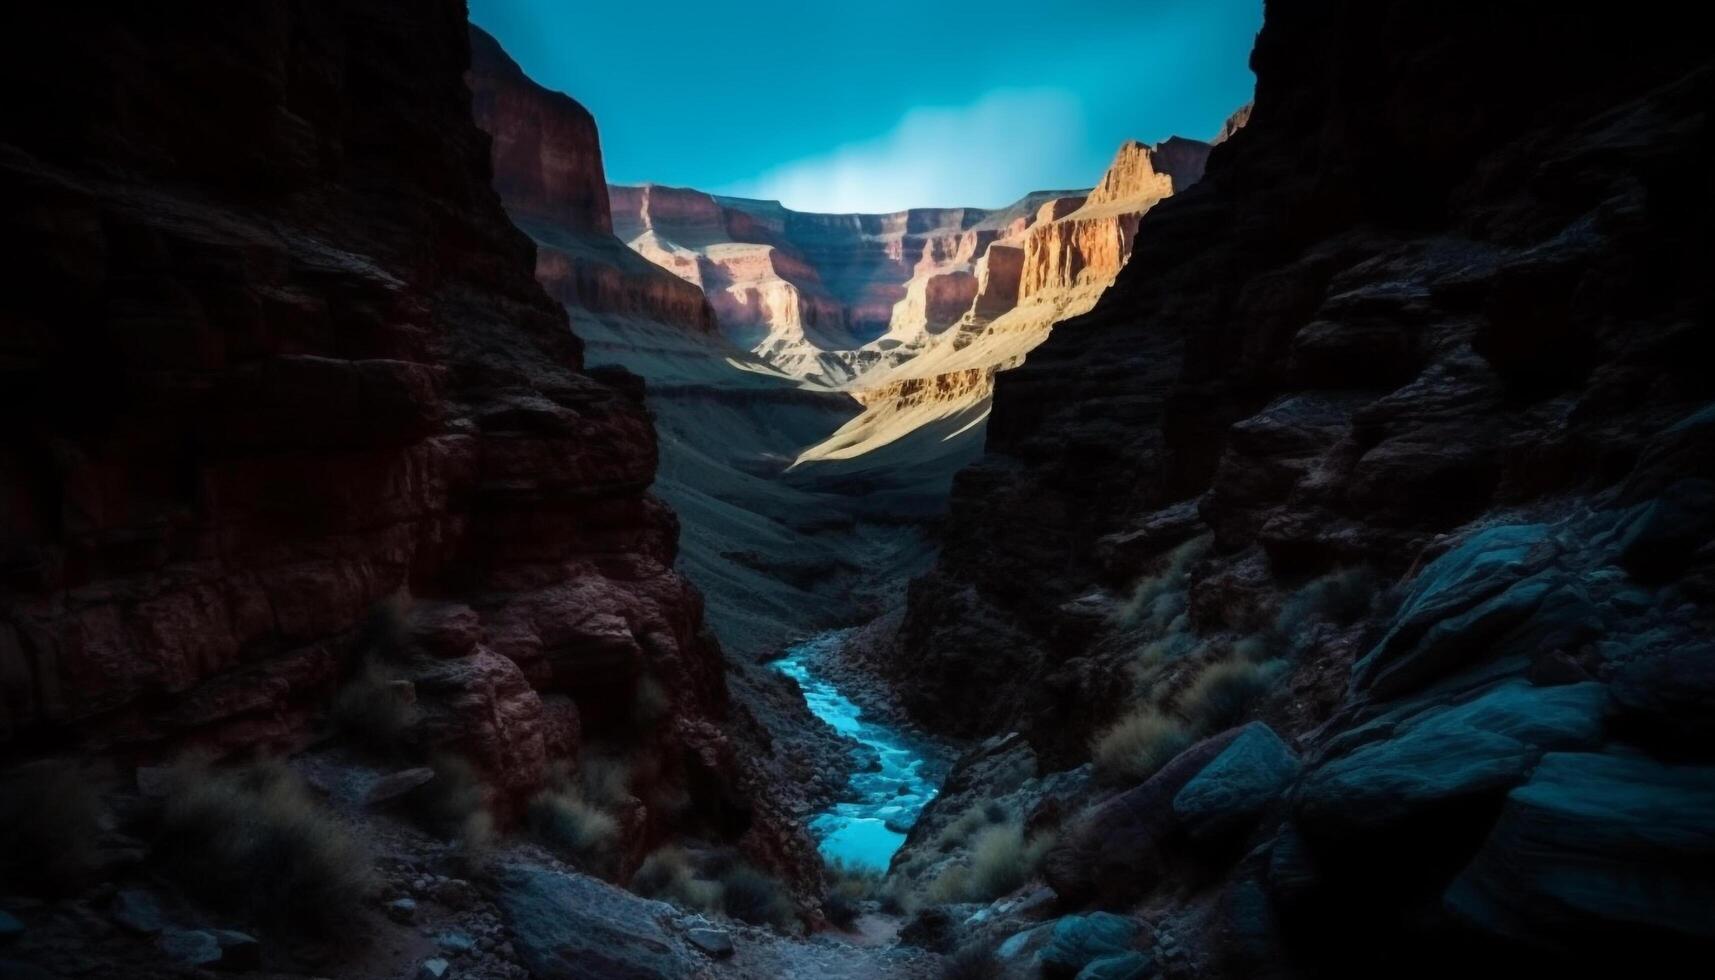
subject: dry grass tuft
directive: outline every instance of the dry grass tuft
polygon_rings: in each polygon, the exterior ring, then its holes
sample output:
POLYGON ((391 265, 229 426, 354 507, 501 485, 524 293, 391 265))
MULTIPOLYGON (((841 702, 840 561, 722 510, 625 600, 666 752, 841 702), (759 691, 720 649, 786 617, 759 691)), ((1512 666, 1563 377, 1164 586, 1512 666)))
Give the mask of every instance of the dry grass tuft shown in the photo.
POLYGON ((1217 661, 1206 668, 1179 696, 1176 705, 1181 715, 1188 719, 1194 730, 1206 734, 1221 731, 1242 722, 1251 706, 1271 688, 1287 666, 1284 661, 1276 660, 1261 663, 1240 659, 1217 661))
POLYGON ((1123 717, 1097 737, 1092 754, 1098 779, 1111 785, 1132 785, 1143 782, 1194 742, 1193 735, 1179 720, 1153 707, 1144 706, 1123 717))
POLYGON ((370 887, 370 857, 343 824, 314 799, 306 786, 283 762, 267 760, 221 770, 195 762, 182 763, 173 774, 172 787, 163 804, 155 853, 163 868, 210 903, 246 909, 257 917, 328 934, 348 928, 370 887))

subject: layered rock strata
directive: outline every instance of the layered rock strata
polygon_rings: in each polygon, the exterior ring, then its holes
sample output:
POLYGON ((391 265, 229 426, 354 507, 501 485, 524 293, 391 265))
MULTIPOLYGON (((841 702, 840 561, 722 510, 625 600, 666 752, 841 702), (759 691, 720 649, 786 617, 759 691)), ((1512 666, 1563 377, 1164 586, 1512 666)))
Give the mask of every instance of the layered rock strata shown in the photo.
MULTIPOLYGON (((359 653, 391 654, 414 687, 420 719, 408 735, 417 749, 467 754, 494 787, 503 814, 542 783, 547 764, 624 732, 653 763, 662 793, 689 792, 692 805, 672 813, 642 806, 626 829, 639 844, 678 828, 732 837, 750 820, 723 724, 728 703, 720 654, 703 624, 701 598, 674 570, 677 521, 647 490, 656 475, 656 434, 628 376, 591 377, 563 309, 532 280, 532 244, 512 227, 491 188, 490 142, 472 123, 464 4, 360 2, 113 6, 91 24, 69 8, 35 8, 5 32, 0 66, 9 87, 59 93, 8 113, 0 160, 8 238, 29 243, 4 294, 0 489, 8 514, 0 555, 0 722, 9 752, 49 748, 156 758, 195 745, 233 753, 296 747, 335 686, 360 671, 359 653), (635 707, 646 686, 660 692, 666 711, 639 731, 635 707)), ((496 150, 532 214, 598 228, 604 199, 585 118, 496 150)))
POLYGON ((1244 820, 1203 842, 1183 803, 1221 745, 1202 741, 1144 781, 1065 819, 1049 880, 1066 902, 1159 903, 1158 888, 1198 897, 1162 912, 1156 929, 1189 935, 1200 976, 1345 975, 1406 952, 1412 975, 1437 975, 1470 962, 1583 971, 1665 964, 1712 941, 1706 867, 1715 833, 1706 809, 1715 759, 1691 733, 1708 727, 1715 523, 1708 520, 1715 391, 1708 374, 1712 193, 1705 174, 1715 69, 1662 8, 1616 20, 1523 3, 1468 20, 1416 1, 1271 5, 1252 59, 1259 83, 1248 124, 1212 151, 1204 180, 1143 217, 1131 261, 1090 312, 1060 325, 1022 366, 998 377, 985 459, 959 475, 937 570, 915 584, 896 652, 880 658, 920 723, 963 736, 1022 732, 1046 773, 1078 766, 1113 723, 1147 705, 1146 723, 1210 735, 1259 714, 1303 757, 1298 774, 1264 780, 1232 761, 1200 799, 1245 799, 1244 820))

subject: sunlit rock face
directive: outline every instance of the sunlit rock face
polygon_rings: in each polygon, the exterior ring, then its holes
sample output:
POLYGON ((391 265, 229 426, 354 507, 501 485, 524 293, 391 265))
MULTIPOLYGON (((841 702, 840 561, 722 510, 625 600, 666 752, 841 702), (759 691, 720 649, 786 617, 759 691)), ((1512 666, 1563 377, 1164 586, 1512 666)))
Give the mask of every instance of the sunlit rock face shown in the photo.
MULTIPOLYGON (((881 664, 921 724, 974 739, 1020 732, 1047 771, 1078 771, 1128 717, 1188 728, 1146 773, 1122 773, 1067 824, 1045 867, 1061 902, 1157 910, 1195 893, 1209 919, 1167 918, 1194 933, 1199 976, 1358 975, 1374 963, 1409 959, 1408 975, 1447 976, 1473 963, 1569 973, 1664 972, 1715 942, 1711 881, 1710 641, 1715 607, 1715 375, 1709 373, 1713 194, 1707 175, 1715 65, 1665 8, 1561 18, 1547 5, 1517 3, 1468 19, 1420 0, 1271 4, 1253 56, 1257 99, 1242 130, 1224 133, 1198 183, 1151 208, 1136 226, 1132 257, 1088 313, 1060 323, 1024 364, 995 378, 986 456, 956 479, 937 569, 914 583, 898 647, 881 664), (1291 752, 1229 754, 1242 723, 1259 717, 1291 752), (1209 697, 1214 668, 1254 686, 1232 705, 1209 697), (1199 841, 1211 816, 1239 821, 1224 847, 1199 841)), ((1025 277, 1064 285, 1079 270, 1027 263, 1025 277)))
MULTIPOLYGON (((5 83, 61 93, 5 120, 0 160, 7 238, 32 244, 27 272, 0 295, 6 327, 0 490, 7 514, 0 550, 0 737, 21 751, 73 749, 162 758, 189 746, 248 752, 299 747, 334 690, 378 644, 408 653, 421 718, 408 735, 418 749, 466 754, 496 790, 503 817, 544 780, 546 765, 622 726, 646 677, 665 690, 675 721, 652 734, 661 784, 693 793, 692 823, 740 820, 721 658, 703 625, 702 600, 674 570, 678 522, 647 490, 656 475, 657 437, 631 378, 592 378, 563 309, 532 279, 533 247, 508 221, 491 186, 490 142, 473 123, 465 6, 454 2, 359 0, 343 4, 107 5, 97 32, 72 8, 38 7, 0 42, 5 83)), ((527 212, 590 231, 605 226, 605 196, 587 116, 572 113, 532 138, 495 147, 527 212)), ((532 100, 492 89, 481 99, 491 112, 542 113, 532 100)), ((627 831, 640 844, 668 832, 677 817, 651 812, 627 831)))
POLYGON ((1210 145, 1176 137, 1153 147, 1130 141, 1121 148, 1097 187, 1087 194, 1029 196, 955 240, 938 265, 925 255, 889 330, 874 346, 888 345, 889 360, 880 361, 848 386, 866 410, 827 440, 802 452, 793 471, 799 479, 846 482, 869 492, 888 487, 911 499, 913 509, 939 510, 954 472, 975 459, 982 445, 995 373, 1017 366, 1057 323, 1089 310, 1132 253, 1140 217, 1157 203, 1200 178, 1210 145), (952 310, 960 302, 965 306, 949 323, 952 310))

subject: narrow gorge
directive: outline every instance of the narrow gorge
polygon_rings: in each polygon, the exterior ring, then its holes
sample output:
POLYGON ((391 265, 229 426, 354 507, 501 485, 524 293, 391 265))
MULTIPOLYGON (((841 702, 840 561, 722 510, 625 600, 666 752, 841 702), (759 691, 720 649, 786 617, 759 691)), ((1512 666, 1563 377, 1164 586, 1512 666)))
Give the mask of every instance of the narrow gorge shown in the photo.
POLYGON ((12 244, 0 325, 0 980, 71 978, 1225 980, 1454 975, 1679 976, 1715 950, 1715 253, 1715 61, 1681 9, 1655 3, 1605 13, 1523 0, 1458 11, 1420 0, 1074 4, 1061 16, 1010 3, 970 16, 881 0, 816 15, 768 0, 747 11, 501 0, 15 5, 1 29, 0 216, 12 244))

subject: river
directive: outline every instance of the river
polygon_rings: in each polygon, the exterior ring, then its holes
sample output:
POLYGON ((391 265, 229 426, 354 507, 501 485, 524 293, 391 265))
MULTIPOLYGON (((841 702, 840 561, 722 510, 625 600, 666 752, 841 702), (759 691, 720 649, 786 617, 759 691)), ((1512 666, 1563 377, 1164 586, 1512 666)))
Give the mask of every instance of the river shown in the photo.
POLYGON ((860 707, 814 670, 814 663, 847 637, 849 630, 826 631, 789 648, 774 666, 799 683, 811 711, 842 734, 873 750, 879 766, 852 774, 847 797, 813 817, 809 825, 825 858, 868 870, 885 871, 890 860, 905 840, 905 834, 937 791, 933 765, 922 749, 879 720, 867 717, 860 707))

